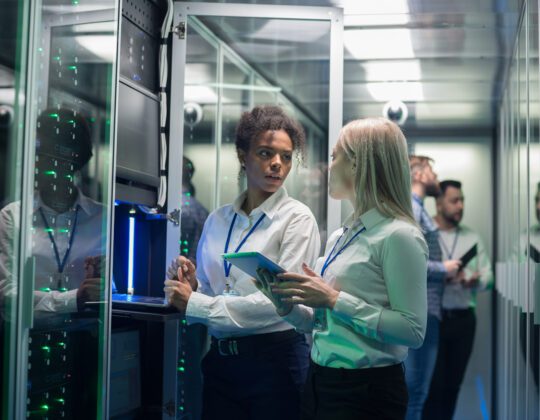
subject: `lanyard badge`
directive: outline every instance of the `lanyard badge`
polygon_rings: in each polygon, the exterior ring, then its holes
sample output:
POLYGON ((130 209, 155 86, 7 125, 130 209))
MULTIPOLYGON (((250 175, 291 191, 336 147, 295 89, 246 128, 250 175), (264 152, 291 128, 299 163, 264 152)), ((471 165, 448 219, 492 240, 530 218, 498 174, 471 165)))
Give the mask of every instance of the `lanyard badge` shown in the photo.
POLYGON ((334 254, 335 249, 336 250, 337 246, 346 233, 347 233, 348 229, 346 228, 338 239, 325 261, 321 270, 321 276, 323 276, 328 267, 334 262, 339 255, 343 253, 346 248, 362 233, 367 229, 364 227, 354 234, 351 239, 347 242, 334 254))
POLYGON ((53 246, 54 253, 57 265, 58 273, 55 274, 55 278, 57 279, 57 287, 59 290, 63 289, 63 281, 64 277, 63 273, 70 253, 71 251, 75 235, 77 225, 79 209, 79 205, 77 205, 74 218, 73 229, 70 235, 68 246, 62 260, 60 258, 59 250, 53 235, 52 230, 49 225, 46 218, 44 213, 41 207, 38 209, 41 215, 49 238, 53 246))
MULTIPOLYGON (((231 288, 229 281, 230 272, 232 268, 232 264, 230 262, 224 261, 224 272, 226 281, 226 285, 224 293, 226 295, 238 295, 238 293, 231 288)), ((249 231, 239 244, 234 251, 235 253, 239 252, 242 247, 248 239, 258 227, 262 222, 266 215, 263 213, 249 231)), ((235 213, 229 228, 224 250, 224 253, 228 253, 231 238, 233 229, 238 215, 235 213)))

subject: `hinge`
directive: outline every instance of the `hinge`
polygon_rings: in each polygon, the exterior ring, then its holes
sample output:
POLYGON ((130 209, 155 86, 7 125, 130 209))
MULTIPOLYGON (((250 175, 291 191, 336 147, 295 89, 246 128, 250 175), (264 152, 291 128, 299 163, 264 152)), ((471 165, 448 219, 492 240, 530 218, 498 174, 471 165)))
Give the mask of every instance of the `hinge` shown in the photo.
POLYGON ((186 24, 184 21, 180 21, 177 26, 173 27, 173 28, 172 32, 178 36, 178 38, 182 40, 185 39, 186 28, 186 24))
POLYGON ((176 226, 178 226, 180 223, 181 211, 180 209, 176 209, 171 212, 172 213, 167 214, 167 219, 171 222, 176 226))

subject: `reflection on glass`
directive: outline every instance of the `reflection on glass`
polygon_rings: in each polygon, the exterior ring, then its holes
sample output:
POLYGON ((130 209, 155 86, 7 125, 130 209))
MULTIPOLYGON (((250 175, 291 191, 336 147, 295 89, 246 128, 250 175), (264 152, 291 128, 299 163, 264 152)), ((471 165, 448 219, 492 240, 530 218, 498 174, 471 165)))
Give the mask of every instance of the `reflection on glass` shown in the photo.
MULTIPOLYGON (((31 115, 35 117, 35 131, 28 130, 26 141, 35 145, 34 167, 24 175, 34 177, 34 192, 26 215, 21 215, 21 201, 16 199, 2 208, 1 219, 11 229, 13 236, 25 235, 31 249, 30 259, 33 265, 33 296, 26 302, 33 302, 33 325, 28 338, 28 369, 27 418, 96 418, 102 415, 105 382, 104 360, 107 336, 103 326, 108 324, 105 298, 108 288, 107 269, 108 219, 111 175, 110 144, 112 98, 114 82, 113 65, 116 49, 115 0, 84 5, 77 1, 58 7, 56 1, 46 0, 40 6, 42 26, 37 29, 39 41, 36 53, 36 78, 31 82, 36 88, 36 101, 32 103, 31 115), (21 231, 23 218, 32 222, 27 231, 21 231)), ((2 298, 14 296, 18 287, 15 269, 12 264, 0 279, 2 298)), ((11 241, 1 241, 1 255, 14 255, 16 249, 11 241)))
MULTIPOLYGON (((1 7, 0 22, 2 29, 2 46, 0 68, 0 209, 12 202, 19 202, 21 198, 23 168, 21 164, 22 159, 24 107, 27 45, 27 34, 17 28, 16 22, 26 23, 29 15, 21 2, 4 2, 1 7)), ((2 209, 0 213, 0 418, 13 418, 14 402, 16 395, 16 370, 18 291, 16 286, 18 277, 20 233, 10 222, 2 209)), ((20 218, 20 207, 14 217, 20 218)))
POLYGON ((530 418, 538 418, 540 414, 539 382, 540 368, 540 298, 540 258, 536 251, 540 249, 540 157, 539 153, 540 141, 539 123, 540 119, 540 80, 539 53, 538 0, 530 0, 527 6, 529 30, 528 38, 529 42, 528 60, 529 68, 529 159, 528 163, 529 169, 529 195, 530 199, 528 204, 530 225, 529 232, 529 293, 530 297, 529 302, 531 315, 529 317, 529 345, 528 349, 530 364, 530 370, 528 387, 530 391, 531 401, 529 412, 530 418))

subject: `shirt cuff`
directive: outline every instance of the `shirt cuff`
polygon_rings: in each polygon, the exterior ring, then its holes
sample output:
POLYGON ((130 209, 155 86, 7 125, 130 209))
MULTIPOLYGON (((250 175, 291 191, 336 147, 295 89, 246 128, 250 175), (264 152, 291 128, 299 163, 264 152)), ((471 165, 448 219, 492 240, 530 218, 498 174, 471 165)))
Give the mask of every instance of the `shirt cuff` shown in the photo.
POLYGON ((77 312, 78 308, 77 301, 77 295, 78 289, 74 289, 63 293, 59 296, 66 299, 64 300, 65 308, 66 312, 77 312))
POLYGON ((336 316, 349 323, 353 322, 359 329, 365 335, 372 338, 378 337, 378 329, 380 317, 382 312, 382 308, 378 308, 370 305, 362 299, 354 296, 346 292, 340 291, 332 312, 336 316))
POLYGON ((296 329, 304 333, 309 333, 312 329, 306 328, 307 324, 311 324, 312 320, 306 318, 310 317, 306 313, 305 308, 301 308, 299 305, 294 305, 290 312, 282 318, 290 324, 296 329))
POLYGON ((209 316, 209 308, 212 302, 212 297, 203 294, 198 292, 192 292, 187 304, 185 316, 188 323, 189 324, 199 323, 206 324, 209 316))

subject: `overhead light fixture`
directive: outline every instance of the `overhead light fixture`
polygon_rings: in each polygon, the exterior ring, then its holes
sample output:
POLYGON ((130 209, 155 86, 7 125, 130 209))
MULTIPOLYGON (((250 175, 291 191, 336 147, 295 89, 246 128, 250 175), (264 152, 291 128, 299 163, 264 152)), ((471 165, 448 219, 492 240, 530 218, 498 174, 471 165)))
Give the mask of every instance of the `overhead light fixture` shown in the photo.
POLYGON ((345 15, 360 15, 387 14, 389 10, 396 14, 409 14, 408 0, 379 0, 375 1, 355 0, 333 0, 332 2, 336 6, 343 7, 345 15))
POLYGON ((251 34, 248 34, 244 37, 249 39, 274 40, 283 40, 288 42, 307 43, 311 43, 321 38, 321 37, 330 35, 330 28, 328 24, 323 24, 319 21, 312 21, 271 19, 256 31, 251 34))
POLYGON ((396 81, 417 81, 421 80, 422 76, 421 66, 419 60, 413 60, 399 61, 395 61, 376 61, 365 63, 364 62, 363 67, 366 73, 365 80, 369 82, 396 81))
POLYGON ((116 55, 116 38, 112 35, 90 35, 88 36, 76 36, 75 39, 81 46, 89 51, 106 62, 111 63, 115 61, 116 55))
POLYGON ((351 27, 353 26, 358 27, 383 26, 404 26, 410 22, 410 18, 408 14, 386 14, 369 15, 364 14, 360 15, 353 14, 355 15, 344 14, 344 27, 351 27))
POLYGON ((197 85, 186 85, 185 87, 184 100, 187 102, 193 102, 201 104, 214 104, 218 102, 218 96, 215 89, 213 89, 207 86, 197 85))
POLYGON ((375 83, 367 83, 366 86, 369 93, 375 101, 383 102, 390 101, 398 101, 415 102, 424 100, 424 94, 422 84, 419 82, 377 82, 375 83))
POLYGON ((388 59, 406 59, 415 57, 410 30, 403 28, 394 28, 392 29, 361 29, 363 30, 353 29, 345 30, 344 35, 344 44, 349 53, 356 59, 361 60, 388 59))

